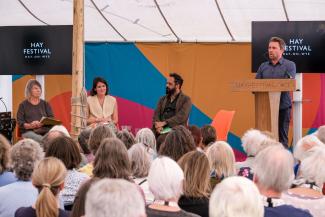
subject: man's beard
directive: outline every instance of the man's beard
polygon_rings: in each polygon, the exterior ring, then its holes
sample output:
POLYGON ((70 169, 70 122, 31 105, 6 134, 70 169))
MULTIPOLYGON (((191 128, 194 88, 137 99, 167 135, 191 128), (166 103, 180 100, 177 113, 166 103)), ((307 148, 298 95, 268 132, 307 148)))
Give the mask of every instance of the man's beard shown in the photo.
POLYGON ((166 88, 166 93, 168 96, 172 96, 176 91, 176 89, 175 88, 171 89, 170 90, 167 86, 166 88))

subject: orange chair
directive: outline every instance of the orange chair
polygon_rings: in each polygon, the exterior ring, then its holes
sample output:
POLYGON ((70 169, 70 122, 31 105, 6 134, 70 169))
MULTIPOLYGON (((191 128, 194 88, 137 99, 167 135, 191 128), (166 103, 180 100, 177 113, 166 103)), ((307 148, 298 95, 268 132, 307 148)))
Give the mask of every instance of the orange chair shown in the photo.
POLYGON ((221 111, 218 111, 213 120, 211 124, 215 129, 217 134, 217 140, 226 141, 227 141, 227 138, 231 125, 235 112, 236 111, 219 110, 221 111))

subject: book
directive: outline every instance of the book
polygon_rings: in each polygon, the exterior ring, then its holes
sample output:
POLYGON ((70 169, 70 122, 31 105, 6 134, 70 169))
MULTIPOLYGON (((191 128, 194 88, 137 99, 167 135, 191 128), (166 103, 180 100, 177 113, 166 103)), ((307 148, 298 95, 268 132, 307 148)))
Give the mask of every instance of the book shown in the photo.
POLYGON ((160 134, 164 134, 168 133, 173 129, 169 127, 164 127, 160 132, 160 134))
POLYGON ((61 125, 62 123, 61 121, 53 118, 47 117, 42 117, 40 121, 44 126, 48 126, 61 125))

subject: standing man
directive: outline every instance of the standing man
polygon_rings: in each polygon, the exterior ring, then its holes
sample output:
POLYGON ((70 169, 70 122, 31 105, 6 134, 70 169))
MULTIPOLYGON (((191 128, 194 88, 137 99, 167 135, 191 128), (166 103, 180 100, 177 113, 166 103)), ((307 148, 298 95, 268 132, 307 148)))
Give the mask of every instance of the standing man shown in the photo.
MULTIPOLYGON (((284 40, 278 37, 273 37, 269 40, 268 51, 268 56, 269 60, 261 64, 257 72, 256 79, 294 79, 296 72, 296 67, 295 63, 291 61, 286 59, 282 56, 285 49, 285 44, 284 40)), ((291 97, 289 92, 282 92, 280 100, 279 113, 278 127, 279 131, 279 141, 288 149, 288 135, 292 104, 291 97)))
POLYGON ((182 84, 183 84, 183 80, 181 76, 175 73, 171 73, 167 79, 166 88, 166 96, 161 97, 155 110, 153 118, 153 127, 155 131, 156 135, 159 135, 163 128, 168 127, 173 127, 178 125, 182 125, 186 126, 191 108, 192 105, 190 97, 186 96, 181 90, 182 84))

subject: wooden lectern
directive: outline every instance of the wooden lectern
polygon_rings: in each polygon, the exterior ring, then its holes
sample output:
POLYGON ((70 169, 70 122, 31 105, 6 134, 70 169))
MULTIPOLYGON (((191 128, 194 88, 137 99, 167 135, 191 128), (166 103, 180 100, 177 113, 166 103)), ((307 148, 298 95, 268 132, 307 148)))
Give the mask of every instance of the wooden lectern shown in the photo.
POLYGON ((237 81, 231 82, 231 87, 232 91, 249 91, 254 93, 255 97, 255 128, 261 130, 266 130, 272 132, 278 140, 278 125, 279 107, 281 92, 284 91, 295 91, 296 83, 294 79, 250 79, 252 80, 237 81))

